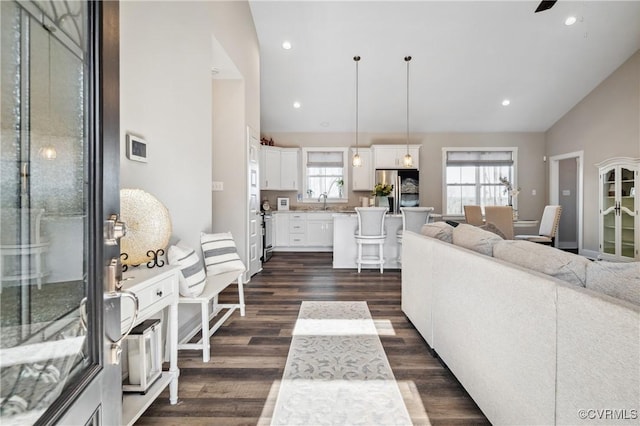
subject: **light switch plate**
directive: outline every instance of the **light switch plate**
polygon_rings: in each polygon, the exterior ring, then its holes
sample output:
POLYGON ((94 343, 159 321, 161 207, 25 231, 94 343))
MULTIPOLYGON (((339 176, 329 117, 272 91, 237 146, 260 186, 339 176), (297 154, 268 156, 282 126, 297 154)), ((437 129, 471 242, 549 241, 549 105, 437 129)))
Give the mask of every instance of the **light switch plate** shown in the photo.
POLYGON ((212 184, 212 191, 222 191, 224 190, 224 186, 222 181, 213 181, 212 184))

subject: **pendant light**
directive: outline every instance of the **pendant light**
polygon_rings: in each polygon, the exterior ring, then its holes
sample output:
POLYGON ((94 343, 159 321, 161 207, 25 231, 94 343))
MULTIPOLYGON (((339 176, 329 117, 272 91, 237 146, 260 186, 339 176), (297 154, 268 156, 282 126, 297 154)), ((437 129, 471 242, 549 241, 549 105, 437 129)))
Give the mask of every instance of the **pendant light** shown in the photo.
POLYGON ((42 132, 42 136, 44 140, 46 133, 47 142, 37 150, 39 155, 46 160, 55 160, 57 157, 57 152, 55 146, 51 144, 52 123, 52 115, 51 86, 52 62, 51 41, 52 35, 47 32, 48 40, 48 83, 47 87, 48 101, 47 129, 42 132))
POLYGON ((358 147, 359 149, 358 138, 358 64, 360 60, 360 56, 354 56, 353 59, 356 65, 356 98, 355 102, 356 110, 356 118, 355 133, 356 147, 356 151, 352 159, 352 165, 355 167, 362 167, 362 160, 359 154, 358 147))
POLYGON ((406 119, 406 155, 404 156, 403 163, 404 167, 409 168, 413 168, 413 161, 412 157, 409 152, 409 64, 412 58, 411 56, 405 56, 404 59, 407 65, 407 75, 406 79, 407 87, 407 91, 406 102, 407 100, 406 111, 407 116, 406 119))

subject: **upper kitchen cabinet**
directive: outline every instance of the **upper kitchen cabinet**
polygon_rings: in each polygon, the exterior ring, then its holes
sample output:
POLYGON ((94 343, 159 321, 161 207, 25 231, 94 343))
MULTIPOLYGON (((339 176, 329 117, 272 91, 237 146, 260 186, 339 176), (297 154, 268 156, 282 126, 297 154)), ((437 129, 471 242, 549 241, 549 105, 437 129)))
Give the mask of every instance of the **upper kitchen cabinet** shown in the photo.
POLYGON ((285 148, 266 146, 261 146, 260 153, 260 164, 261 190, 298 190, 299 184, 299 148, 285 148))
MULTIPOLYGON (((362 165, 358 167, 352 166, 352 191, 369 191, 373 190, 374 184, 374 171, 372 157, 372 153, 370 148, 359 148, 358 153, 362 161, 362 165)), ((352 148, 352 156, 356 153, 356 149, 352 148)))
MULTIPOLYGON (((404 157, 407 152, 407 145, 372 145, 371 147, 373 152, 374 168, 377 169, 398 169, 405 168, 403 164, 404 157)), ((409 145, 409 153, 413 159, 413 165, 412 169, 419 169, 419 150, 422 145, 409 145)))

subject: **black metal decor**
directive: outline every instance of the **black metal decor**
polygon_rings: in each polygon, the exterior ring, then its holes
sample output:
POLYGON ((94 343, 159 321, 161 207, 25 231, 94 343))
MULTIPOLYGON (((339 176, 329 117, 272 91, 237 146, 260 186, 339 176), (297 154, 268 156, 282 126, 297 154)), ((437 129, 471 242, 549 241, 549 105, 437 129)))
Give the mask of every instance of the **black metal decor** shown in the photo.
MULTIPOLYGON (((147 268, 162 267, 164 266, 166 262, 160 258, 165 254, 164 249, 158 249, 156 250, 151 250, 147 251, 146 255, 151 258, 146 264, 147 268)), ((123 265, 123 272, 126 272, 130 267, 138 267, 143 264, 139 264, 137 265, 123 265)), ((129 255, 124 252, 119 255, 122 261, 128 260, 129 255)))

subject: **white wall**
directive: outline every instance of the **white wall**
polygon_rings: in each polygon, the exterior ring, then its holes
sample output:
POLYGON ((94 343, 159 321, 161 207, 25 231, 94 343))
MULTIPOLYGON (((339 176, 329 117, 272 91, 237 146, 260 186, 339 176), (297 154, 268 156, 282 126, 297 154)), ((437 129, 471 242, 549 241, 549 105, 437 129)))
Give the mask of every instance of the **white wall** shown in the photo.
MULTIPOLYGON (((234 209, 246 202, 246 185, 238 192, 233 185, 226 187, 231 200, 212 204, 211 178, 230 183, 246 169, 244 131, 238 132, 232 137, 214 141, 213 126, 212 68, 229 59, 242 78, 243 98, 238 101, 240 106, 231 120, 234 126, 244 129, 246 123, 259 130, 259 48, 251 14, 247 1, 212 2, 194 1, 125 1, 120 4, 120 61, 121 187, 141 188, 157 197, 168 209, 172 218, 174 237, 197 249, 201 231, 213 231, 213 212, 219 230, 232 231, 242 253, 247 227, 234 209), (130 131, 145 137, 148 143, 148 164, 133 162, 125 158, 125 134, 130 131), (213 169, 219 158, 231 158, 235 167, 230 175, 213 169), (220 58, 220 45, 228 58, 220 58)), ((196 313, 180 308, 180 326, 197 319, 196 313)), ((221 105, 225 104, 223 98, 216 101, 221 105)))
POLYGON ((598 252, 598 171, 595 164, 611 157, 624 156, 636 158, 640 156, 640 51, 638 51, 548 130, 546 134, 546 151, 549 156, 584 150, 584 249, 598 252))
MULTIPOLYGON (((544 157, 545 146, 543 133, 439 133, 435 134, 411 134, 410 144, 421 144, 420 157, 420 206, 433 206, 438 214, 442 209, 442 147, 518 147, 518 185, 522 190, 518 198, 518 208, 522 219, 535 219, 540 217, 546 200, 546 181, 544 157), (533 189, 537 190, 535 196, 531 194, 533 189)), ((273 138, 277 146, 354 146, 355 136, 351 133, 271 133, 265 136, 273 138)), ((375 134, 363 133, 358 136, 361 147, 373 144, 404 144, 405 134, 375 134)), ((275 198, 280 195, 289 197, 293 205, 297 205, 295 192, 267 191, 268 198, 275 206, 275 198)), ((359 205, 358 197, 367 196, 368 192, 349 192, 349 205, 359 205)))
POLYGON ((194 247, 199 246, 199 232, 211 227, 211 194, 210 190, 211 168, 211 25, 210 12, 207 3, 156 2, 137 2, 127 1, 120 4, 120 74, 121 159, 121 187, 140 188, 156 196, 168 209, 171 215, 174 236, 194 247), (125 158, 125 132, 135 132, 148 141, 148 163, 133 162, 125 158))

